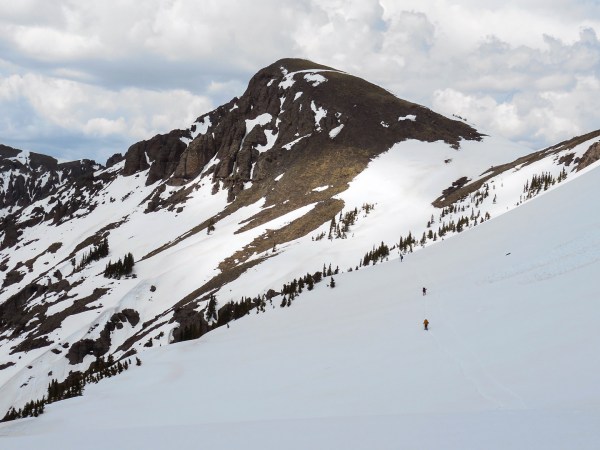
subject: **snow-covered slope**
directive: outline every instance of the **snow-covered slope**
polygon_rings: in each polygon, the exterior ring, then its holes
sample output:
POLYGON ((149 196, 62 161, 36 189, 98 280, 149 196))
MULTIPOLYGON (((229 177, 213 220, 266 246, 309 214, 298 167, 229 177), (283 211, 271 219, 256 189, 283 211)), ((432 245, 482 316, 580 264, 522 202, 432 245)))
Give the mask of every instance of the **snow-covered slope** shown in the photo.
MULTIPOLYGON (((288 304, 294 300, 284 285, 324 269, 352 272, 366 265, 403 256, 496 217, 543 191, 576 178, 580 167, 598 159, 598 131, 531 155, 528 149, 480 133, 462 122, 450 120, 418 105, 397 98, 364 80, 302 60, 285 60, 259 71, 243 96, 201 117, 189 130, 176 130, 133 145, 125 156, 116 155, 106 167, 57 187, 56 191, 0 218, 0 268, 3 278, 0 293, 0 417, 12 406, 18 409, 28 401, 43 398, 51 380, 63 381, 70 372, 84 371, 99 358, 129 358, 155 347, 199 336, 252 309, 253 314, 273 295, 284 293, 288 304), (116 279, 103 276, 107 263, 124 257, 129 252, 136 258, 133 274, 116 279), (88 257, 105 240, 110 247, 108 256, 88 257), (212 297, 216 312, 209 315, 212 297)), ((282 304, 281 294, 272 301, 282 304)))
POLYGON ((3 449, 185 448, 193 445, 216 449, 246 448, 409 449, 597 449, 600 442, 600 385, 597 380, 600 337, 596 321, 600 315, 596 277, 600 267, 600 211, 592 206, 600 189, 599 169, 590 167, 558 189, 554 188, 510 212, 445 241, 399 259, 336 276, 334 290, 322 283, 300 295, 288 309, 269 305, 265 313, 253 314, 192 341, 146 351, 141 367, 133 367, 124 374, 87 388, 84 396, 50 405, 42 416, 0 425, 3 449), (421 327, 425 317, 431 324, 428 332, 421 327), (426 296, 421 295, 422 286, 429 288, 426 296))
MULTIPOLYGON (((70 370, 83 370, 99 355, 91 344, 82 345, 77 342, 101 341, 101 332, 114 315, 125 309, 131 309, 139 313, 139 320, 113 332, 103 351, 118 358, 131 348, 141 353, 149 341, 156 345, 164 345, 173 340, 177 303, 224 271, 221 262, 277 230, 284 230, 320 206, 318 200, 242 232, 240 228, 252 217, 278 207, 265 207, 264 199, 239 209, 216 222, 213 233, 199 232, 177 242, 178 237, 219 213, 227 204, 227 193, 222 190, 213 195, 212 184, 206 181, 195 184, 182 211, 162 209, 148 215, 145 201, 154 189, 144 184, 144 172, 137 176, 118 176, 95 194, 80 193, 84 202, 93 201, 98 205, 90 210, 76 210, 72 219, 56 224, 47 221, 23 230, 21 245, 5 250, 11 269, 22 274, 21 282, 4 285, 2 297, 18 307, 20 298, 33 294, 23 286, 38 286, 26 308, 32 314, 13 313, 0 350, 0 363, 15 363, 0 372, 0 412, 44 395, 48 384, 54 378, 63 379, 70 370), (136 256, 135 278, 108 279, 101 276, 107 261, 122 257, 127 251, 136 256), (110 255, 79 269, 78 264, 93 245, 81 246, 88 236, 108 236, 110 255), (151 257, 141 258, 169 242, 176 243, 151 257), (131 347, 121 347, 126 340, 136 334, 140 336, 131 347), (62 289, 45 287, 59 283, 67 285, 62 289)), ((269 244, 254 252, 248 261, 258 263, 224 285, 208 291, 216 293, 219 308, 228 302, 264 294, 270 289, 279 291, 282 285, 298 277, 321 269, 325 263, 343 271, 360 266, 366 252, 383 241, 391 247, 410 232, 420 238, 431 216, 440 212, 430 204, 455 179, 465 174, 477 175, 487 168, 525 154, 525 149, 487 137, 483 142, 465 142, 458 152, 445 143, 402 142, 371 162, 367 169, 354 180, 346 191, 333 196, 343 202, 343 213, 358 209, 356 221, 341 238, 328 239, 331 217, 340 218, 335 212, 306 230, 301 237, 275 244, 269 244), (363 205, 371 205, 368 215, 363 205), (452 164, 443 163, 452 156, 452 164)), ((47 198, 26 208, 23 217, 35 208, 48 211, 52 206, 47 198)), ((73 189, 61 193, 65 203, 75 195, 73 189)), ((164 197, 181 188, 167 187, 163 193, 164 197)), ((112 174, 123 166, 122 162, 106 171, 112 174)), ((326 196, 328 189, 316 193, 326 196)))

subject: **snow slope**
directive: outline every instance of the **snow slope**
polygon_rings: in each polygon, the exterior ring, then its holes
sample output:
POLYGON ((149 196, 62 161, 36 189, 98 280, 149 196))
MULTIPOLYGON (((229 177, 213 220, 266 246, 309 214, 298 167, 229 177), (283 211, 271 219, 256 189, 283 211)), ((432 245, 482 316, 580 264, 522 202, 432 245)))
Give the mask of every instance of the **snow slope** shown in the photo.
POLYGON ((250 448, 405 449, 597 449, 600 443, 600 384, 597 380, 600 337, 596 323, 600 313, 596 277, 600 267, 600 210, 591 207, 600 188, 600 169, 588 168, 581 175, 501 216, 407 257, 336 276, 336 289, 330 289, 323 283, 299 296, 290 308, 275 306, 263 314, 253 314, 195 340, 144 352, 142 365, 99 384, 87 386, 85 396, 50 405, 42 417, 0 424, 0 441, 3 449, 179 448, 193 446, 215 449, 250 448), (430 332, 422 331, 423 318, 430 320, 430 332), (428 286, 428 296, 421 296, 421 286, 428 286))

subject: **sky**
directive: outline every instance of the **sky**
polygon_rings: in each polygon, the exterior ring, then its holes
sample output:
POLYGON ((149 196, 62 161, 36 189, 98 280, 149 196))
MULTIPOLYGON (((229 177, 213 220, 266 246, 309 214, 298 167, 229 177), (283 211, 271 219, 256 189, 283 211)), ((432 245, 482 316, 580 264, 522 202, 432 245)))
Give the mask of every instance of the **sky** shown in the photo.
POLYGON ((538 149, 600 127, 600 111, 594 100, 600 97, 600 0, 458 0, 196 0, 103 0, 23 0, 0 2, 0 143, 65 159, 91 158, 103 163, 112 154, 125 151, 133 143, 176 128, 187 128, 197 117, 243 93, 251 76, 262 68, 284 57, 303 57, 362 77, 403 98, 426 106, 445 115, 459 114, 485 132, 538 149))

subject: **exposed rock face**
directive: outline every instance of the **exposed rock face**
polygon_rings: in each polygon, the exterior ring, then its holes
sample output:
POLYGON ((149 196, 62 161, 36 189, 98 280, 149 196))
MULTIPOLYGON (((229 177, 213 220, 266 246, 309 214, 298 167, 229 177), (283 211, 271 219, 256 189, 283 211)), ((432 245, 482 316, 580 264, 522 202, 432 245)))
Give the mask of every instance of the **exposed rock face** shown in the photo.
POLYGON ((211 125, 204 134, 200 134, 185 151, 183 158, 199 162, 193 166, 180 165, 174 176, 174 182, 188 180, 198 175, 206 163, 216 156, 216 166, 207 169, 214 179, 224 181, 226 186, 234 190, 245 182, 263 180, 274 175, 276 166, 284 165, 288 170, 301 153, 303 158, 318 159, 321 154, 340 151, 342 157, 353 158, 352 148, 360 148, 371 157, 385 151, 395 143, 410 138, 428 141, 443 140, 457 146, 461 139, 479 139, 480 135, 464 123, 447 119, 420 106, 399 99, 383 89, 361 79, 309 61, 286 59, 277 62, 261 70, 252 78, 246 91, 240 98, 208 115, 211 125), (403 117, 418 116, 419 120, 398 120, 403 117), (287 150, 294 141, 294 152, 287 150), (274 137, 274 141, 268 149, 268 141, 274 137))
POLYGON ((577 169, 578 171, 583 169, 587 167, 600 159, 600 142, 595 142, 597 143, 592 144, 583 156, 579 162, 577 169))
POLYGON ((116 153, 109 157, 106 163, 106 167, 109 168, 117 164, 125 159, 125 157, 120 153, 116 153))
POLYGON ((150 168, 146 184, 150 185, 161 179, 165 179, 172 174, 179 161, 181 155, 185 149, 187 145, 180 139, 189 135, 189 131, 175 130, 167 134, 163 135, 157 135, 151 139, 146 141, 142 141, 132 145, 128 150, 125 157, 125 166, 123 171, 123 175, 131 175, 137 172, 150 168))
POLYGON ((14 206, 23 207, 55 193, 61 185, 71 181, 91 179, 93 172, 101 167, 93 161, 87 159, 62 163, 58 163, 56 159, 49 156, 30 152, 26 152, 6 146, 0 145, 0 174, 4 174, 4 179, 0 178, 0 208, 8 208, 14 206))
POLYGON ((16 208, 6 215, 0 218, 0 234, 4 235, 0 246, 0 250, 15 245, 24 228, 32 227, 43 221, 48 221, 54 224, 59 223, 82 209, 93 210, 94 206, 84 200, 84 191, 90 194, 98 190, 109 177, 101 180, 95 178, 93 173, 103 167, 93 161, 86 159, 61 163, 52 157, 31 152, 26 152, 6 146, 0 146, 0 209, 10 210, 16 208), (40 207, 34 209, 26 220, 20 217, 19 210, 47 197, 52 210, 46 211, 40 207), (65 189, 71 191, 63 203, 53 197, 60 191, 65 189))
POLYGON ((82 362, 86 355, 90 354, 99 357, 107 353, 110 348, 111 342, 111 333, 116 329, 122 329, 124 323, 128 323, 132 326, 136 326, 139 322, 140 318, 138 312, 132 309, 125 309, 117 313, 113 314, 109 321, 105 324, 104 329, 100 332, 100 336, 96 339, 83 339, 73 344, 69 349, 67 354, 70 364, 78 364, 82 362))

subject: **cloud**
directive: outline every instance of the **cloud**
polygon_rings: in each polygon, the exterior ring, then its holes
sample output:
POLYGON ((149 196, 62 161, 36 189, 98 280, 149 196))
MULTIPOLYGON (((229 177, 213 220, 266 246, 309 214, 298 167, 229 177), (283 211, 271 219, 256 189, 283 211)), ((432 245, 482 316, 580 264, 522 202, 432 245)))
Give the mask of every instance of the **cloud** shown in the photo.
POLYGON ((19 26, 17 27, 8 27, 4 28, 5 34, 9 34, 14 45, 21 51, 25 53, 30 57, 43 61, 52 61, 58 59, 65 61, 79 58, 101 53, 105 51, 97 38, 68 33, 62 31, 44 27, 29 27, 19 26))
MULTIPOLYGON (((199 115, 198 111, 204 111, 214 107, 209 99, 180 89, 161 91, 154 91, 132 88, 115 91, 107 90, 100 87, 74 81, 31 74, 22 75, 14 75, 0 79, 0 109, 3 115, 11 117, 10 108, 29 111, 25 120, 34 126, 28 127, 27 133, 42 139, 46 137, 49 130, 62 129, 67 132, 82 135, 82 137, 108 137, 115 135, 132 143, 175 128, 187 128, 199 115)), ((15 124, 5 123, 4 136, 14 139, 19 139, 19 133, 25 131, 15 124)), ((102 152, 97 155, 105 159, 109 154, 102 152)), ((109 153, 126 150, 120 147, 109 153)))
POLYGON ((555 38, 545 37, 546 48, 513 47, 495 38, 484 43, 465 59, 472 61, 475 69, 450 87, 434 91, 432 104, 434 109, 446 114, 456 113, 485 127, 491 133, 498 134, 534 147, 542 147, 572 136, 596 129, 600 116, 589 100, 600 94, 600 81, 598 77, 600 66, 600 44, 593 29, 585 29, 580 32, 579 39, 571 44, 567 44, 555 38))
POLYGON ((232 0, 108 0, 101 2, 25 0, 0 4, 0 134, 7 144, 24 141, 40 152, 50 141, 57 152, 87 151, 100 156, 120 150, 133 141, 188 125, 199 115, 241 93, 254 72, 282 57, 303 57, 359 75, 402 97, 447 113, 464 115, 487 131, 539 147, 597 128, 600 115, 590 100, 599 93, 600 47, 596 33, 600 30, 600 3, 587 1, 497 0, 257 0, 249 3, 232 0))

